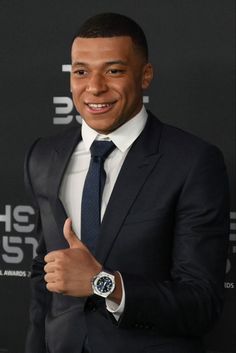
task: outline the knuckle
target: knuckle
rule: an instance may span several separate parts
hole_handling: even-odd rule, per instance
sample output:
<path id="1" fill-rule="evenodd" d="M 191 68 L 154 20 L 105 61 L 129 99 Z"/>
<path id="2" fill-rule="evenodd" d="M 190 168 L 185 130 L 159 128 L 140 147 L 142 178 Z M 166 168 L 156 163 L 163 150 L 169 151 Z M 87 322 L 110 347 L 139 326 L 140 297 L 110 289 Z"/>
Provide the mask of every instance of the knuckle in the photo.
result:
<path id="1" fill-rule="evenodd" d="M 51 285 L 48 283 L 46 285 L 47 290 L 52 291 Z"/>

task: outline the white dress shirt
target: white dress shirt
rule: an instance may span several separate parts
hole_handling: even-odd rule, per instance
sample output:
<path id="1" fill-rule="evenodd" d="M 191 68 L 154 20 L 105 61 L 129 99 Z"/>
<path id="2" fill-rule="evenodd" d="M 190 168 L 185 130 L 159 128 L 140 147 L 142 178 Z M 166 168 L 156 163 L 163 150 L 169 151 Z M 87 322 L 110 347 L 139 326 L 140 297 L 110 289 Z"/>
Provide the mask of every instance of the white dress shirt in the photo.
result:
<path id="1" fill-rule="evenodd" d="M 130 148 L 133 143 L 141 133 L 146 123 L 147 117 L 147 113 L 145 107 L 143 106 L 140 112 L 130 120 L 114 131 L 107 135 L 100 134 L 88 126 L 84 120 L 82 120 L 82 140 L 79 142 L 72 155 L 63 178 L 62 184 L 60 190 L 60 198 L 67 213 L 67 214 L 72 220 L 73 230 L 80 239 L 81 212 L 81 206 L 82 194 L 84 183 L 90 162 L 90 148 L 94 140 L 105 140 L 112 141 L 116 147 L 112 153 L 107 158 L 104 163 L 104 167 L 106 174 L 106 179 L 102 197 L 101 210 L 101 221 L 102 221 L 107 205 L 120 170 Z M 122 288 L 122 299 L 120 305 L 118 305 L 107 298 L 106 301 L 107 310 L 113 313 L 114 317 L 118 320 L 124 309 L 125 303 L 125 292 L 122 278 L 121 276 Z"/>

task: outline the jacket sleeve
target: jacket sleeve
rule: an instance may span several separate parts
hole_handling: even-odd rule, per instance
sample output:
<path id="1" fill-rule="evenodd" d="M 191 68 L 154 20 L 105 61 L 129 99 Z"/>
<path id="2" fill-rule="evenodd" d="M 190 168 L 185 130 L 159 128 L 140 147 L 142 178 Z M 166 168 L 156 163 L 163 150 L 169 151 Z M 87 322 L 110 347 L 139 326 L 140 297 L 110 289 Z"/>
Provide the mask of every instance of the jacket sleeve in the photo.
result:
<path id="1" fill-rule="evenodd" d="M 170 279 L 161 282 L 154 278 L 135 275 L 128 273 L 122 273 L 126 294 L 125 309 L 118 323 L 119 327 L 130 328 L 153 329 L 168 335 L 186 335 L 197 336 L 206 333 L 219 316 L 222 309 L 225 269 L 229 231 L 229 203 L 228 180 L 222 154 L 216 147 L 208 145 L 194 160 L 181 189 L 175 209 L 175 226 L 173 230 L 172 263 L 170 270 Z"/>
<path id="2" fill-rule="evenodd" d="M 31 293 L 30 316 L 30 322 L 26 342 L 25 353 L 46 353 L 45 332 L 45 318 L 51 298 L 51 294 L 46 288 L 44 278 L 44 257 L 46 253 L 46 247 L 43 238 L 40 213 L 36 197 L 34 191 L 31 179 L 31 162 L 34 157 L 33 154 L 34 148 L 38 141 L 37 139 L 30 149 L 25 160 L 25 184 L 27 191 L 30 195 L 35 209 L 37 218 L 36 223 L 36 233 L 39 243 L 37 250 L 37 254 L 32 263 L 31 282 Z"/>

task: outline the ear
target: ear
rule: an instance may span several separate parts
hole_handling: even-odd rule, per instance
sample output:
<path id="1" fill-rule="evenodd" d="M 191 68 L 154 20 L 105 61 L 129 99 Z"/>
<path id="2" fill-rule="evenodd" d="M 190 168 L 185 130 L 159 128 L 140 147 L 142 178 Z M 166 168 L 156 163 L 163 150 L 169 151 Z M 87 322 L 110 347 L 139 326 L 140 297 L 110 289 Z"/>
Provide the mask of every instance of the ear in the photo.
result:
<path id="1" fill-rule="evenodd" d="M 72 69 L 71 67 L 70 78 L 70 91 L 72 94 Z"/>
<path id="2" fill-rule="evenodd" d="M 148 88 L 153 78 L 153 67 L 150 63 L 146 63 L 143 69 L 142 85 L 142 89 L 144 90 Z"/>

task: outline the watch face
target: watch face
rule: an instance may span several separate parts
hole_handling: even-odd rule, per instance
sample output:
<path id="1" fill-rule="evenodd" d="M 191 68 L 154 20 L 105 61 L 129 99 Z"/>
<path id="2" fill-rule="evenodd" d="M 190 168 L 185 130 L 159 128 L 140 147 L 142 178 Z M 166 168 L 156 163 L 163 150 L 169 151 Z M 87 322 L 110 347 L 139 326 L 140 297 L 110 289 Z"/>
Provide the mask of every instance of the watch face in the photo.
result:
<path id="1" fill-rule="evenodd" d="M 96 286 L 98 291 L 102 293 L 108 293 L 112 288 L 113 284 L 112 280 L 108 277 L 106 276 L 104 276 L 100 278 L 97 281 Z"/>

